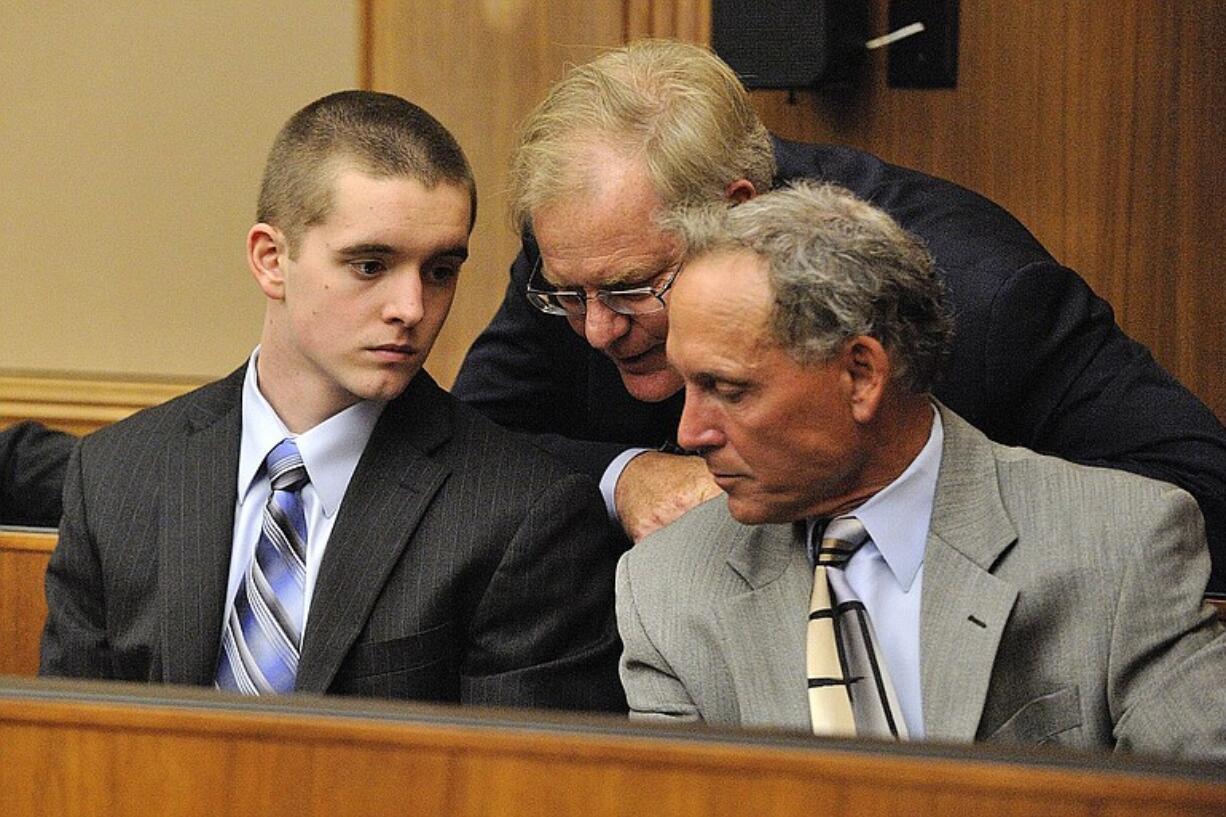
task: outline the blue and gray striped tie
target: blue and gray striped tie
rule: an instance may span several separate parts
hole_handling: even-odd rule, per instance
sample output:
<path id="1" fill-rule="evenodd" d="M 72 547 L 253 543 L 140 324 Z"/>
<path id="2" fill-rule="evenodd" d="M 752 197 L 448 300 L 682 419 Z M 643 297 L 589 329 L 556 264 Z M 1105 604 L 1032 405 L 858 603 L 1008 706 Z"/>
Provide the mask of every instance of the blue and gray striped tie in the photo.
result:
<path id="1" fill-rule="evenodd" d="M 235 691 L 251 695 L 288 692 L 294 689 L 304 622 L 305 567 L 307 532 L 300 491 L 309 479 L 294 441 L 286 439 L 273 448 L 265 461 L 272 491 L 263 513 L 261 530 L 254 556 L 247 570 L 224 627 L 215 686 L 219 689 Z"/>

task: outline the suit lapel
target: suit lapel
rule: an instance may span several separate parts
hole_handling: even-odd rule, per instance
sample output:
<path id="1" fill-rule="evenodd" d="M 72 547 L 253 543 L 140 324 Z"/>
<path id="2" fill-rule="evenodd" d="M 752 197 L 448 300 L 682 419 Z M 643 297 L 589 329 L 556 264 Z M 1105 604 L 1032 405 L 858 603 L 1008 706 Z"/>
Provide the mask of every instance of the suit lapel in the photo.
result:
<path id="1" fill-rule="evenodd" d="M 163 677 L 169 683 L 209 684 L 215 675 L 232 544 L 238 462 L 241 437 L 241 391 L 245 369 L 194 394 L 187 412 L 187 433 L 168 447 L 162 481 L 158 569 L 161 592 Z"/>
<path id="2" fill-rule="evenodd" d="M 989 572 L 1000 557 L 1018 538 L 1000 497 L 995 461 L 988 440 L 955 415 L 940 406 L 945 438 L 930 531 L 926 546 L 921 609 L 921 680 L 926 737 L 933 739 L 973 742 L 982 714 L 1001 637 L 1018 591 Z"/>
<path id="3" fill-rule="evenodd" d="M 767 724 L 807 730 L 809 722 L 805 677 L 805 612 L 812 580 L 803 545 L 804 524 L 743 527 L 728 556 L 728 567 L 748 583 L 750 591 L 730 597 L 715 613 L 721 642 L 727 645 L 726 657 L 742 725 Z"/>
<path id="4" fill-rule="evenodd" d="M 322 561 L 308 617 L 296 685 L 299 691 L 322 693 L 328 689 L 349 650 L 361 632 L 389 576 L 450 469 L 428 456 L 451 437 L 452 418 L 448 399 L 423 370 L 413 381 L 403 395 L 387 405 L 371 436 L 348 487 Z"/>

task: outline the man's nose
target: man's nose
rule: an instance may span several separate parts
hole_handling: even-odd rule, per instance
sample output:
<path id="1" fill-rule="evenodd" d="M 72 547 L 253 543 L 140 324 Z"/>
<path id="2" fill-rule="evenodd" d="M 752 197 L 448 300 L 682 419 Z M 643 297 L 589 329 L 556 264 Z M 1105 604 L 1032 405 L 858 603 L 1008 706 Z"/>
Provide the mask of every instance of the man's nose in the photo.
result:
<path id="1" fill-rule="evenodd" d="M 678 427 L 677 440 L 679 446 L 689 451 L 700 452 L 720 447 L 723 443 L 723 435 L 718 426 L 714 412 L 710 408 L 706 399 L 687 385 L 684 404 Z"/>
<path id="2" fill-rule="evenodd" d="M 384 319 L 389 322 L 399 322 L 411 327 L 416 325 L 424 316 L 423 290 L 420 271 L 406 272 L 407 274 L 395 276 L 389 283 L 390 289 L 384 308 Z"/>
<path id="3" fill-rule="evenodd" d="M 629 330 L 630 317 L 616 312 L 594 297 L 589 297 L 586 306 L 586 313 L 583 319 L 583 334 L 590 345 L 600 351 L 604 351 Z"/>

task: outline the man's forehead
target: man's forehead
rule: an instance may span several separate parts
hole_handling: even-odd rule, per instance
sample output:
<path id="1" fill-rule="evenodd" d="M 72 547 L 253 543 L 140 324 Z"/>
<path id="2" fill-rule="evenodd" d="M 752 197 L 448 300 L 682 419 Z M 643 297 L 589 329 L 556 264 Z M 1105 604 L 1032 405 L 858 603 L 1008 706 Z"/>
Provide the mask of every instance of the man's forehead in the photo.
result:
<path id="1" fill-rule="evenodd" d="M 721 249 L 688 259 L 674 286 L 673 298 L 674 302 L 695 303 L 705 311 L 730 310 L 739 313 L 747 312 L 764 316 L 769 312 L 772 296 L 765 259 L 748 250 L 738 249 Z"/>
<path id="2" fill-rule="evenodd" d="M 443 181 L 429 186 L 414 176 L 376 176 L 357 170 L 344 173 L 334 184 L 335 199 L 328 217 L 315 228 L 332 248 L 365 248 L 386 253 L 404 251 L 407 244 L 419 251 L 428 243 L 439 252 L 455 250 L 459 253 L 466 253 L 469 237 L 470 210 L 469 191 L 463 184 Z"/>
<path id="3" fill-rule="evenodd" d="M 566 288 L 617 288 L 647 286 L 664 273 L 674 268 L 674 263 L 668 255 L 611 260 L 599 259 L 587 259 L 579 264 L 560 263 L 555 266 L 542 255 L 540 266 L 541 276 L 551 285 Z"/>
<path id="4" fill-rule="evenodd" d="M 585 173 L 581 184 L 534 209 L 531 214 L 533 230 L 543 259 L 542 270 L 548 280 L 570 286 L 602 286 L 638 282 L 657 273 L 677 259 L 676 239 L 663 231 L 657 220 L 662 206 L 641 159 L 621 157 L 615 150 L 599 154 L 599 161 L 593 160 Z"/>
<path id="5" fill-rule="evenodd" d="M 677 240 L 652 224 L 638 230 L 631 229 L 596 231 L 592 230 L 569 232 L 557 230 L 546 220 L 546 229 L 537 233 L 541 273 L 551 284 L 580 287 L 601 287 L 643 283 L 675 265 L 679 256 Z"/>
<path id="6" fill-rule="evenodd" d="M 775 344 L 768 327 L 771 305 L 770 291 L 764 273 L 754 270 L 755 255 L 725 254 L 697 258 L 688 263 L 679 276 L 673 288 L 670 310 L 670 346 L 676 340 L 679 344 L 692 345 L 695 352 L 701 354 L 703 345 L 735 348 L 745 355 Z"/>

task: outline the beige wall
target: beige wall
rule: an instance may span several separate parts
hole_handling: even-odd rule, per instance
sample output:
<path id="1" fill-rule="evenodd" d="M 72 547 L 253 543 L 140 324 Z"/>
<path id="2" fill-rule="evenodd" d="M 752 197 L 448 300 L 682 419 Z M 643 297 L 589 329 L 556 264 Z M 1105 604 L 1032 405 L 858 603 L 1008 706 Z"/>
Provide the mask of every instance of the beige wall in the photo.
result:
<path id="1" fill-rule="evenodd" d="M 479 191 L 478 218 L 452 310 L 426 366 L 439 383 L 449 387 L 471 342 L 490 320 L 506 290 L 509 266 L 519 249 L 519 238 L 510 228 L 507 216 L 507 166 L 518 123 L 542 97 L 549 85 L 562 75 L 567 64 L 587 61 L 601 50 L 623 42 L 623 0 L 370 0 L 369 68 L 372 88 L 405 96 L 432 112 L 455 134 L 471 162 Z"/>
<path id="2" fill-rule="evenodd" d="M 252 219 L 261 166 L 275 132 L 289 114 L 316 96 L 358 84 L 358 4 L 352 0 L 212 0 L 205 2 L 126 0 L 92 3 L 5 0 L 0 6 L 0 308 L 0 369 L 202 377 L 224 374 L 240 362 L 257 339 L 263 306 L 243 261 L 244 237 Z"/>

